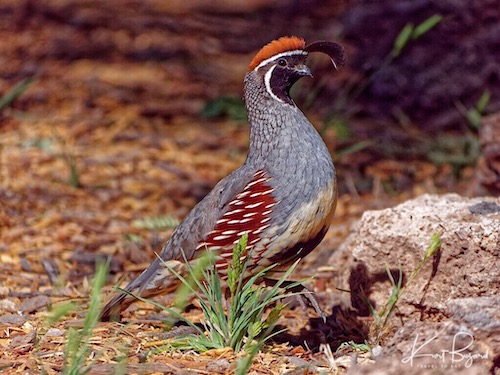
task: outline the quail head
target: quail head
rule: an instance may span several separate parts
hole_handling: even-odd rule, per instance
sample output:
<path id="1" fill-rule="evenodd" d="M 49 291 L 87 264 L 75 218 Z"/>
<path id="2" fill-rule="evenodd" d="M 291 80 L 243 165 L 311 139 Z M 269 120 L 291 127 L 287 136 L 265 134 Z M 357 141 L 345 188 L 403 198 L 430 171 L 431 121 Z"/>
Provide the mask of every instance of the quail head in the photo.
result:
<path id="1" fill-rule="evenodd" d="M 272 264 L 278 264 L 273 270 L 282 270 L 298 259 L 306 256 L 321 242 L 329 227 L 336 205 L 337 191 L 336 172 L 329 152 L 319 134 L 291 98 L 289 92 L 293 84 L 302 77 L 313 76 L 306 62 L 309 52 L 322 52 L 328 55 L 336 68 L 344 63 L 342 47 L 332 42 L 321 41 L 306 45 L 303 39 L 298 37 L 282 37 L 264 46 L 251 61 L 244 80 L 244 95 L 250 128 L 250 143 L 247 157 L 243 165 L 220 181 L 206 197 L 197 204 L 176 229 L 163 248 L 159 256 L 164 262 L 190 260 L 194 259 L 206 249 L 216 252 L 216 267 L 222 278 L 226 277 L 234 246 L 245 232 L 248 236 L 246 252 L 250 252 L 246 273 L 250 276 Z M 145 298 L 175 290 L 176 278 L 172 276 L 160 259 L 156 260 L 124 289 Z M 118 319 L 122 311 L 136 300 L 122 291 L 109 301 L 102 311 L 101 320 Z"/>

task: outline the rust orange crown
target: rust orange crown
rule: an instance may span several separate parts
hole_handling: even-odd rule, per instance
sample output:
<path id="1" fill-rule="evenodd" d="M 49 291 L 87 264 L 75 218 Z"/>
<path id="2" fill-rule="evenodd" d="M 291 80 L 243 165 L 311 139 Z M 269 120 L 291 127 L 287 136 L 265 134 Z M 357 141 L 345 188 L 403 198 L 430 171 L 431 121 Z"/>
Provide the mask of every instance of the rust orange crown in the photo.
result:
<path id="1" fill-rule="evenodd" d="M 248 70 L 251 71 L 255 69 L 261 62 L 275 55 L 286 52 L 296 50 L 303 50 L 305 47 L 305 43 L 304 39 L 294 36 L 286 36 L 273 41 L 264 46 L 256 55 L 252 60 L 249 66 Z"/>

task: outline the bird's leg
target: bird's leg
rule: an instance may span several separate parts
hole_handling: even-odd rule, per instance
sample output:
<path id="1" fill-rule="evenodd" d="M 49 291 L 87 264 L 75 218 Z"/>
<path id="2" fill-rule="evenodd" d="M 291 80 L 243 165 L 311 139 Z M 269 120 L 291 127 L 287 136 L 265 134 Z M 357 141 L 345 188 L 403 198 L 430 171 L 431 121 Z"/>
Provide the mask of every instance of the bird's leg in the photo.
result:
<path id="1" fill-rule="evenodd" d="M 303 309 L 307 312 L 307 305 L 304 297 L 306 298 L 310 305 L 322 319 L 326 324 L 326 315 L 320 306 L 318 302 L 314 296 L 314 293 L 301 284 L 299 284 L 292 287 L 288 288 L 291 292 L 298 293 L 295 297 Z M 267 286 L 274 286 L 279 280 L 268 278 L 264 278 L 264 281 Z M 282 284 L 283 287 L 286 287 L 296 283 L 295 281 L 289 281 L 285 280 Z"/>

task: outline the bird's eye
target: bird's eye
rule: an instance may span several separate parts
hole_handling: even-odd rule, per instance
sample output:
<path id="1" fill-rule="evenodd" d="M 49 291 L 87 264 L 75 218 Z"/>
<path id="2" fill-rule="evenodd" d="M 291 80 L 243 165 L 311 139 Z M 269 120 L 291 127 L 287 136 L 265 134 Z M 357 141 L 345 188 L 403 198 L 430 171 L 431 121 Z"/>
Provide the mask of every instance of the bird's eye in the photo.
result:
<path id="1" fill-rule="evenodd" d="M 286 66 L 287 65 L 287 61 L 284 59 L 279 59 L 278 61 L 278 65 L 282 66 Z"/>

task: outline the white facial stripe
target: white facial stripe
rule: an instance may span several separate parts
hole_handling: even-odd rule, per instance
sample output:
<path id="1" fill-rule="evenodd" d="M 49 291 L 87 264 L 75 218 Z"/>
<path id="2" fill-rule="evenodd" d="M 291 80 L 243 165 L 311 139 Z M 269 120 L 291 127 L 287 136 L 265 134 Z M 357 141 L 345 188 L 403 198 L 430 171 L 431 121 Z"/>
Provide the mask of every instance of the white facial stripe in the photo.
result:
<path id="1" fill-rule="evenodd" d="M 266 73 L 264 77 L 264 80 L 267 92 L 268 92 L 271 97 L 280 102 L 283 103 L 283 100 L 278 97 L 274 94 L 272 90 L 270 81 L 271 81 L 272 74 L 276 66 L 272 66 Z"/>
<path id="2" fill-rule="evenodd" d="M 262 67 L 263 66 L 274 60 L 284 57 L 292 56 L 297 55 L 306 55 L 309 53 L 308 52 L 301 50 L 292 50 L 294 51 L 289 51 L 281 53 L 277 55 L 275 55 L 267 59 L 262 61 L 255 69 L 254 67 L 254 71 L 256 71 Z"/>

